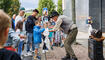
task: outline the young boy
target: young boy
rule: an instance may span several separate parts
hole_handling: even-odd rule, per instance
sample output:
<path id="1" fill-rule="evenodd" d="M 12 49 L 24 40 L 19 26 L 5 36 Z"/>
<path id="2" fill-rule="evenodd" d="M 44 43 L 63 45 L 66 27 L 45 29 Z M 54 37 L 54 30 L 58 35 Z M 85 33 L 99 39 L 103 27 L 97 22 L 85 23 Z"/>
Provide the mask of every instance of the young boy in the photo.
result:
<path id="1" fill-rule="evenodd" d="M 11 20 L 10 22 L 10 17 L 5 13 L 1 10 L 0 11 L 0 60 L 21 60 L 21 59 L 18 54 L 12 51 L 6 50 L 4 47 L 4 45 L 6 41 L 8 38 L 8 36 L 9 28 L 11 24 L 10 25 Z"/>
<path id="2" fill-rule="evenodd" d="M 52 47 L 53 43 L 53 35 L 54 33 L 53 32 L 49 32 L 49 37 L 51 49 L 53 50 L 53 45 Z M 53 28 L 50 22 L 49 24 L 49 30 L 53 30 L 51 29 Z"/>
<path id="3" fill-rule="evenodd" d="M 41 30 L 40 25 L 40 21 L 36 20 L 38 21 L 35 21 L 35 25 L 33 29 L 33 36 L 35 49 L 35 54 L 34 59 L 38 59 L 37 58 L 39 59 L 38 53 L 38 49 L 41 42 L 42 42 L 41 37 L 41 33 L 44 32 L 45 29 L 43 27 Z"/>
<path id="4" fill-rule="evenodd" d="M 44 42 L 47 48 L 46 49 L 47 53 L 49 49 L 50 50 L 51 49 L 50 46 L 49 34 L 48 23 L 46 21 L 44 24 L 45 32 L 44 30 L 43 34 L 45 37 L 45 41 Z M 47 49 L 48 49 L 48 50 L 47 51 Z"/>
<path id="5" fill-rule="evenodd" d="M 26 38 L 25 33 L 23 30 L 23 22 L 22 21 L 18 21 L 16 27 L 16 33 L 18 34 L 19 38 L 20 41 L 19 42 L 18 49 L 18 53 L 21 57 L 22 54 L 22 50 L 23 44 Z"/>

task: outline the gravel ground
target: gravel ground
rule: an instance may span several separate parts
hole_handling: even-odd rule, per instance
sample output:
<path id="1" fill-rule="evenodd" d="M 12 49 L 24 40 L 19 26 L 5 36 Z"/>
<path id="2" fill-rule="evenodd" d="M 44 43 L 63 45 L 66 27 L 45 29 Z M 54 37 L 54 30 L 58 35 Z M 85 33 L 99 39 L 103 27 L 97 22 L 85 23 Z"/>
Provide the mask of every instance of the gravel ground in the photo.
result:
<path id="1" fill-rule="evenodd" d="M 58 47 L 54 47 L 54 50 L 49 51 L 47 54 L 47 60 L 61 60 L 61 58 L 62 58 L 66 55 L 65 52 L 64 46 L 63 48 Z M 88 57 L 88 49 L 84 47 L 81 45 L 74 45 L 72 46 L 76 55 L 78 59 L 79 60 L 90 60 Z"/>

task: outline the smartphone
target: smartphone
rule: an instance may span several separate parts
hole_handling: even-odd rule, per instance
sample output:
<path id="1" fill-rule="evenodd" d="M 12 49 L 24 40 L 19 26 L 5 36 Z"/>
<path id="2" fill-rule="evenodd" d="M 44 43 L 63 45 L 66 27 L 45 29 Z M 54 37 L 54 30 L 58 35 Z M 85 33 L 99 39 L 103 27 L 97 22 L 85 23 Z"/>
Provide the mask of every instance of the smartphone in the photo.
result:
<path id="1" fill-rule="evenodd" d="M 26 14 L 25 13 L 24 18 L 26 18 Z"/>

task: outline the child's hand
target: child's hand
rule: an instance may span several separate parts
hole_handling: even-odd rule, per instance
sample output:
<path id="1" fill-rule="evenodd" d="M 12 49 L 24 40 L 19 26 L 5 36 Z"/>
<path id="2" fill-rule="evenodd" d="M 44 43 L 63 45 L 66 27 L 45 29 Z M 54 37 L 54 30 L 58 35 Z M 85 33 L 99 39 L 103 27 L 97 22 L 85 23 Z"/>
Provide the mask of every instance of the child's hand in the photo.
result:
<path id="1" fill-rule="evenodd" d="M 25 35 L 24 38 L 25 39 L 28 37 Z"/>
<path id="2" fill-rule="evenodd" d="M 20 35 L 20 38 L 26 39 L 26 36 L 24 36 Z"/>
<path id="3" fill-rule="evenodd" d="M 21 35 L 20 36 L 21 39 L 25 37 Z"/>

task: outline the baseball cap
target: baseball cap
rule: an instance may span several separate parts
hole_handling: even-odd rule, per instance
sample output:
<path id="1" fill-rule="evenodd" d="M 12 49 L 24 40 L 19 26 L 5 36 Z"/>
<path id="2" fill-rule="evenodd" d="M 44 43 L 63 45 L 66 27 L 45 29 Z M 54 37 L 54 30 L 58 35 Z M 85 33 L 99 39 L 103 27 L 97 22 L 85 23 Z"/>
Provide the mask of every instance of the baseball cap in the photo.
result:
<path id="1" fill-rule="evenodd" d="M 59 16 L 58 12 L 57 11 L 53 11 L 50 16 L 50 18 L 54 17 L 55 16 Z"/>
<path id="2" fill-rule="evenodd" d="M 21 8 L 18 10 L 23 11 L 25 12 L 25 8 L 24 7 L 20 7 Z"/>

